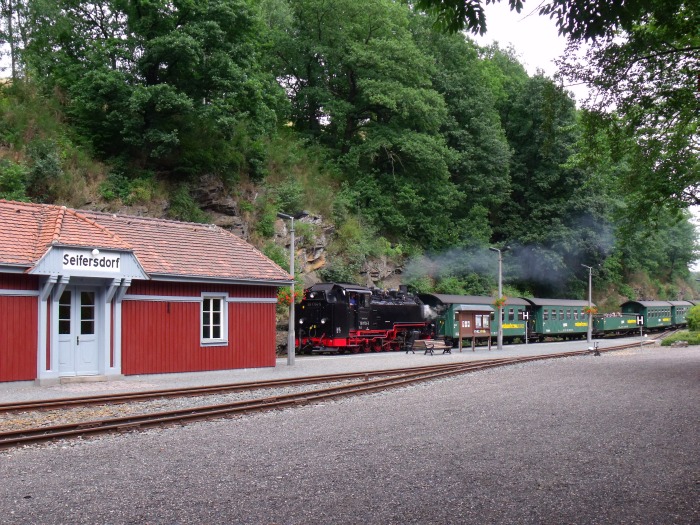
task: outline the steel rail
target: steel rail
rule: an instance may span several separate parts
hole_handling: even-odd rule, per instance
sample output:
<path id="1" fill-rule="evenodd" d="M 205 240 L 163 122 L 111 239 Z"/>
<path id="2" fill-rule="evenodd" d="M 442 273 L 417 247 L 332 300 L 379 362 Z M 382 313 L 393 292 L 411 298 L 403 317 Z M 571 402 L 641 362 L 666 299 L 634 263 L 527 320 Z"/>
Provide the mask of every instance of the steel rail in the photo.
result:
<path id="1" fill-rule="evenodd" d="M 422 380 L 433 379 L 459 373 L 502 365 L 508 363 L 484 363 L 475 362 L 459 364 L 438 370 L 408 373 L 400 377 L 383 378 L 320 389 L 256 399 L 252 399 L 214 405 L 91 421 L 52 426 L 0 432 L 0 449 L 24 444 L 35 443 L 59 438 L 114 431 L 123 431 L 207 418 L 228 416 L 247 412 L 292 406 L 348 395 L 371 392 L 397 386 L 402 386 Z"/>
<path id="2" fill-rule="evenodd" d="M 347 373 L 340 373 L 293 378 L 223 384 L 215 385 L 153 390 L 142 392 L 132 392 L 61 398 L 49 400 L 42 400 L 24 401 L 0 404 L 0 413 L 14 411 L 51 409 L 100 404 L 109 404 L 175 397 L 188 397 L 248 390 L 271 388 L 355 379 L 400 374 L 406 372 L 407 368 L 390 369 Z M 417 371 L 451 367 L 455 363 L 448 363 L 437 365 L 428 365 L 407 369 Z M 504 358 L 498 358 L 485 361 L 497 361 Z"/>
<path id="3" fill-rule="evenodd" d="M 99 404 L 111 404 L 177 397 L 188 397 L 257 389 L 271 388 L 373 377 L 404 373 L 407 368 L 395 368 L 391 369 L 346 373 L 341 373 L 270 380 L 221 384 L 214 385 L 153 390 L 142 392 L 130 392 L 71 397 L 4 403 L 0 404 L 0 413 L 15 411 L 37 410 L 78 407 Z M 437 367 L 451 367 L 453 363 L 438 365 L 429 365 L 410 368 L 414 370 L 428 370 Z M 506 358 L 494 358 L 483 360 L 483 362 L 498 361 Z"/>
<path id="4" fill-rule="evenodd" d="M 379 378 L 370 380 L 366 378 L 359 382 L 308 391 L 199 407 L 67 424 L 0 432 L 0 448 L 6 448 L 15 446 L 89 434 L 123 431 L 217 417 L 224 417 L 248 412 L 300 405 L 347 395 L 354 395 L 406 385 L 417 382 L 468 372 L 532 361 L 590 354 L 590 350 L 579 350 L 559 353 L 455 363 L 430 367 L 403 369 L 403 374 L 398 377 Z M 634 343 L 599 350 L 606 352 L 638 346 Z"/>

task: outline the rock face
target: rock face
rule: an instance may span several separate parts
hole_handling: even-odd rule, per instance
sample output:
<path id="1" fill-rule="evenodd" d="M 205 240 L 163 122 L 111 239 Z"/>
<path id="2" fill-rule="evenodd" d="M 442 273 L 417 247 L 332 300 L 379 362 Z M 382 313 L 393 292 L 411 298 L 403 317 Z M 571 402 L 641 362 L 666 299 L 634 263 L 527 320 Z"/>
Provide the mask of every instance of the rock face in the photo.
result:
<path id="1" fill-rule="evenodd" d="M 214 224 L 232 232 L 247 241 L 249 241 L 249 231 L 247 222 L 241 217 L 239 207 L 237 201 L 226 192 L 223 183 L 218 177 L 210 176 L 203 176 L 193 194 L 194 199 L 200 204 L 201 208 L 210 215 Z"/>
<path id="2" fill-rule="evenodd" d="M 361 276 L 364 280 L 363 284 L 371 288 L 381 282 L 383 288 L 387 288 L 391 289 L 396 288 L 401 284 L 401 278 L 402 268 L 397 265 L 386 257 L 383 256 L 377 259 L 372 259 L 365 262 L 361 270 Z"/>
<path id="3" fill-rule="evenodd" d="M 306 213 L 294 221 L 295 227 L 295 272 L 302 275 L 302 286 L 307 287 L 321 281 L 319 271 L 324 269 L 329 262 L 327 249 L 335 231 L 335 226 L 325 223 L 322 216 Z M 250 232 L 248 223 L 242 215 L 237 201 L 227 193 L 222 181 L 213 176 L 204 176 L 192 194 L 199 204 L 210 216 L 214 224 L 230 231 L 250 242 Z M 360 272 L 360 284 L 372 287 L 380 284 L 385 288 L 397 288 L 401 281 L 402 268 L 386 257 L 365 261 Z M 277 245 L 282 246 L 289 252 L 291 240 L 289 220 L 276 219 L 274 241 Z"/>

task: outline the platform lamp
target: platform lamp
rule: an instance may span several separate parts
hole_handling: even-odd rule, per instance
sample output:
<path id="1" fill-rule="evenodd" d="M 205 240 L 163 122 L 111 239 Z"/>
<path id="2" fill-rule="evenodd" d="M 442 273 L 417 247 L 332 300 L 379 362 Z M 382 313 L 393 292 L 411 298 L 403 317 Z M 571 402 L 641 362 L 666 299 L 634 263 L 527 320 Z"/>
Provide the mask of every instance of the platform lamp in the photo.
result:
<path id="1" fill-rule="evenodd" d="M 295 280 L 295 239 L 294 220 L 302 218 L 308 215 L 307 211 L 298 213 L 293 216 L 278 212 L 276 217 L 290 221 L 290 273 L 292 277 L 291 290 L 291 299 L 289 315 L 287 354 L 287 365 L 292 366 L 295 361 L 295 320 L 294 316 L 295 312 Z"/>
<path id="2" fill-rule="evenodd" d="M 502 259 L 503 253 L 509 250 L 510 246 L 506 246 L 500 249 L 489 247 L 489 250 L 498 253 L 498 297 L 499 303 L 497 318 L 498 318 L 497 339 L 497 349 L 502 351 L 503 345 L 503 322 L 502 324 L 503 316 L 503 305 L 500 304 L 500 300 L 502 297 Z"/>
<path id="3" fill-rule="evenodd" d="M 587 338 L 587 342 L 590 343 L 592 342 L 592 266 L 588 266 L 584 264 L 580 265 L 588 269 L 588 317 Z"/>

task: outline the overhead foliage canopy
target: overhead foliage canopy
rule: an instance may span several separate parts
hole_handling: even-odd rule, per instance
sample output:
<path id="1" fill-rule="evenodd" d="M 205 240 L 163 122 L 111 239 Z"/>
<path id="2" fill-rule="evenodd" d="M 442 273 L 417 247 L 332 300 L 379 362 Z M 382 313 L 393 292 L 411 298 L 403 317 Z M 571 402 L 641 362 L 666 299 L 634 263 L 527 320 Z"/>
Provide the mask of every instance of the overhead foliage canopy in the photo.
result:
<path id="1" fill-rule="evenodd" d="M 563 75 L 571 82 L 584 83 L 592 88 L 591 96 L 586 104 L 588 108 L 599 113 L 598 125 L 607 125 L 611 130 L 620 126 L 635 140 L 632 154 L 636 167 L 630 188 L 636 194 L 639 202 L 658 206 L 670 203 L 700 205 L 700 50 L 700 5 L 696 2 L 661 2 L 667 9 L 648 14 L 622 34 L 610 32 L 584 49 L 580 42 L 571 42 L 564 59 L 559 64 Z"/>
<path id="2" fill-rule="evenodd" d="M 700 67 L 700 5 L 697 1 L 677 0 L 551 0 L 533 8 L 542 16 L 548 16 L 554 20 L 561 34 L 570 39 L 566 57 L 560 64 L 562 75 L 571 83 L 585 83 L 595 91 L 587 106 L 604 117 L 598 124 L 606 122 L 609 112 L 614 111 L 623 117 L 623 124 L 636 140 L 635 162 L 637 166 L 629 182 L 640 206 L 651 203 L 654 207 L 700 205 L 700 81 L 698 75 Z M 488 27 L 483 7 L 500 0 L 418 0 L 416 6 L 434 14 L 440 27 L 452 32 L 464 30 L 483 34 Z M 511 9 L 520 12 L 524 4 L 518 0 L 508 0 Z"/>
<path id="3" fill-rule="evenodd" d="M 667 207 L 697 203 L 697 24 L 698 6 L 672 0 L 602 2 L 553 0 L 536 8 L 554 18 L 571 42 L 594 41 L 585 61 L 562 63 L 563 72 L 574 82 L 588 82 L 598 88 L 597 98 L 582 112 L 558 82 L 542 75 L 529 76 L 512 49 L 480 48 L 456 29 L 485 30 L 484 5 L 492 0 L 147 0 L 0 0 L 0 39 L 9 44 L 14 82 L 3 85 L 0 97 L 0 197 L 56 201 L 83 186 L 69 183 L 77 148 L 107 161 L 108 179 L 99 191 L 105 199 L 144 200 L 170 182 L 169 214 L 191 221 L 203 216 L 196 203 L 200 180 L 229 183 L 226 188 L 261 239 L 273 237 L 276 212 L 307 209 L 334 219 L 333 255 L 325 276 L 354 280 L 368 256 L 387 257 L 418 252 L 478 253 L 493 244 L 512 246 L 505 268 L 509 283 L 539 294 L 578 295 L 587 280 L 580 262 L 597 267 L 595 279 L 619 286 L 632 273 L 662 275 L 668 281 L 687 279 L 697 241 L 685 215 Z M 439 288 L 488 293 L 491 263 L 460 268 L 466 257 L 456 256 L 454 264 L 442 265 Z M 36 123 L 59 120 L 61 131 L 55 134 Z M 434 31 L 434 19 L 415 7 L 434 11 L 445 31 Z M 513 10 L 523 9 L 521 0 L 507 0 Z M 679 291 L 669 284 L 665 293 L 674 298 Z"/>

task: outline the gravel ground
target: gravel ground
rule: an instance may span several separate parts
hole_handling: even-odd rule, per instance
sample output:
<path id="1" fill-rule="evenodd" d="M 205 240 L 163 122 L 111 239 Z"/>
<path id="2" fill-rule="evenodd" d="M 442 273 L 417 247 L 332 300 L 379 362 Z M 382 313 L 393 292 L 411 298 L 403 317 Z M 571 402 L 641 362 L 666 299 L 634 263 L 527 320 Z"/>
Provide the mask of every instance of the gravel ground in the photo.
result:
<path id="1" fill-rule="evenodd" d="M 179 524 L 183 523 L 327 524 L 700 524 L 700 347 L 644 349 L 531 363 L 465 375 L 402 389 L 328 403 L 211 422 L 30 447 L 0 453 L 0 523 L 5 524 Z"/>

